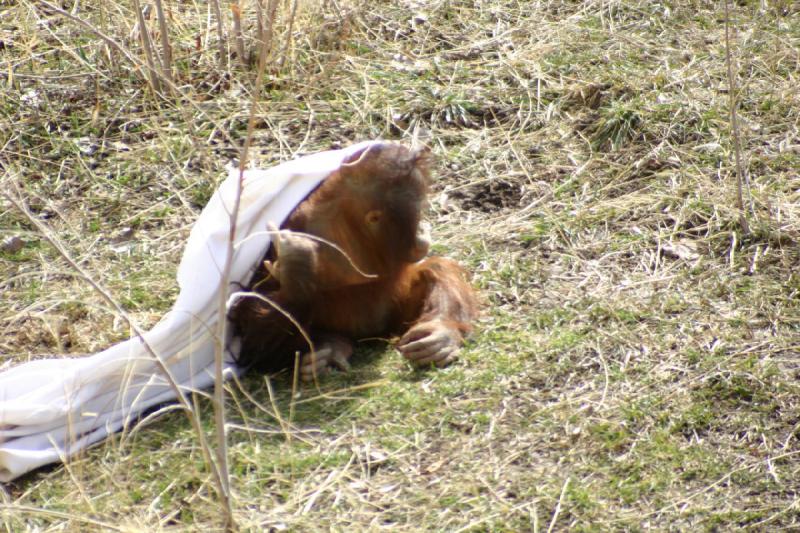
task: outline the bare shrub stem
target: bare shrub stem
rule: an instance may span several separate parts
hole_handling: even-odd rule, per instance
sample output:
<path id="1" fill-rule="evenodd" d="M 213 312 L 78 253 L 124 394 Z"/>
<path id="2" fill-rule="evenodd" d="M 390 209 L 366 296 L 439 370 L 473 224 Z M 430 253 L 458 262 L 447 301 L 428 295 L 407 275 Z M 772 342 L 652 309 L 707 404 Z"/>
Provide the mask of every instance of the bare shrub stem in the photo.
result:
<path id="1" fill-rule="evenodd" d="M 163 73 L 167 80 L 171 83 L 173 82 L 172 67 L 172 51 L 168 31 L 168 27 L 161 0 L 155 0 L 156 11 L 161 35 L 160 35 L 162 47 L 162 61 Z"/>
<path id="2" fill-rule="evenodd" d="M 224 67 L 227 65 L 226 42 L 225 44 L 224 25 L 219 0 L 212 0 L 211 4 L 213 7 L 217 24 L 217 28 L 219 43 L 219 58 L 220 66 Z"/>
<path id="3" fill-rule="evenodd" d="M 226 529 L 232 528 L 234 523 L 230 500 L 230 478 L 227 457 L 227 433 L 225 425 L 224 392 L 223 374 L 227 317 L 227 293 L 222 290 L 218 302 L 218 315 L 215 354 L 215 384 L 213 398 L 215 425 L 217 440 L 216 452 L 226 513 L 225 522 Z M 261 49 L 255 85 L 253 89 L 251 105 L 246 134 L 239 161 L 239 173 L 234 201 L 229 217 L 229 235 L 227 243 L 226 257 L 220 280 L 221 287 L 227 287 L 231 273 L 238 216 L 245 170 L 255 127 L 255 122 L 266 63 L 268 43 L 264 42 Z"/>
<path id="4" fill-rule="evenodd" d="M 729 0 L 724 0 L 725 14 L 725 50 L 727 74 L 729 85 L 729 110 L 733 143 L 733 147 L 735 156 L 737 193 L 736 196 L 736 204 L 739 211 L 739 224 L 742 230 L 745 234 L 749 234 L 749 226 L 744 208 L 743 193 L 743 182 L 746 178 L 741 155 L 741 136 L 736 108 L 737 106 L 737 90 L 736 81 L 733 72 L 730 41 L 730 15 Z"/>
<path id="5" fill-rule="evenodd" d="M 245 54 L 244 43 L 241 25 L 241 11 L 240 4 L 236 3 L 232 3 L 230 7 L 232 12 L 233 24 L 234 40 L 238 57 L 241 65 L 243 69 L 246 69 L 248 65 L 247 58 Z"/>
<path id="6" fill-rule="evenodd" d="M 271 50 L 274 32 L 274 25 L 278 4 L 278 0 L 269 0 L 267 11 L 267 18 L 263 34 L 263 43 L 259 57 L 259 69 L 261 68 L 261 64 L 266 62 L 266 58 Z"/>
<path id="7" fill-rule="evenodd" d="M 293 35 L 293 27 L 298 7 L 298 0 L 293 0 L 290 14 L 289 15 L 288 25 L 284 42 L 280 55 L 277 61 L 277 68 L 282 68 L 290 51 Z"/>
<path id="8" fill-rule="evenodd" d="M 134 7 L 136 11 L 139 27 L 139 32 L 142 45 L 145 55 L 146 62 L 148 67 L 148 78 L 155 93 L 161 92 L 161 85 L 159 77 L 157 74 L 161 69 L 156 69 L 153 46 L 141 6 L 139 0 L 133 0 Z"/>

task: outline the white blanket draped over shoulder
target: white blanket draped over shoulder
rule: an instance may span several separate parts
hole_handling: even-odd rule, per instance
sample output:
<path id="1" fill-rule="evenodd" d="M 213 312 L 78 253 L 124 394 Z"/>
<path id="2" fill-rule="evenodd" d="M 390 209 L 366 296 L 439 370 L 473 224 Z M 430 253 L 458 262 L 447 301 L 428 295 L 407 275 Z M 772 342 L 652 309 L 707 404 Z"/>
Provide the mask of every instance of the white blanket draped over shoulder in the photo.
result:
<path id="1" fill-rule="evenodd" d="M 147 409 L 175 398 L 175 394 L 141 340 L 136 337 L 86 357 L 36 360 L 0 372 L 0 482 L 6 482 L 42 465 L 63 460 L 134 421 Z M 239 171 L 233 170 L 213 196 L 192 228 L 177 274 L 180 291 L 172 310 L 143 337 L 169 369 L 183 391 L 202 389 L 213 384 L 214 336 L 220 290 L 226 290 L 226 296 L 236 290 L 235 285 L 221 286 L 221 271 L 226 259 L 230 220 L 229 213 L 234 203 Z M 230 282 L 247 283 L 269 245 L 268 221 L 280 225 L 293 209 L 324 179 L 339 168 L 344 158 L 378 141 L 370 141 L 339 150 L 321 152 L 294 160 L 266 170 L 254 169 L 245 171 L 236 231 L 236 240 Z M 226 373 L 236 368 L 231 361 L 227 360 Z"/>

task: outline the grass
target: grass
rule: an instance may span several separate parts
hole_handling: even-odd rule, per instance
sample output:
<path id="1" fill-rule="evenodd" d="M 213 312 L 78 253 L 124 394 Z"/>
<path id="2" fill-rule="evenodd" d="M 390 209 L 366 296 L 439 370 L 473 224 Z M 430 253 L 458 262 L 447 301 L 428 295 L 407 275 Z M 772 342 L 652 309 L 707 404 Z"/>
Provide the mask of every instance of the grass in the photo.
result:
<path id="1" fill-rule="evenodd" d="M 289 378 L 249 376 L 229 396 L 230 460 L 235 518 L 242 530 L 491 531 L 792 530 L 798 528 L 800 291 L 799 82 L 800 12 L 789 2 L 735 2 L 732 42 L 744 160 L 750 174 L 746 194 L 750 234 L 739 229 L 721 5 L 695 2 L 494 2 L 385 3 L 346 2 L 324 12 L 308 5 L 298 10 L 289 60 L 269 72 L 252 154 L 262 167 L 301 154 L 374 137 L 428 140 L 440 162 L 430 212 L 437 252 L 454 257 L 468 267 L 484 304 L 481 320 L 459 363 L 441 372 L 413 372 L 391 349 L 370 343 L 360 348 L 353 369 L 293 396 Z M 34 214 L 52 227 L 71 254 L 146 328 L 156 322 L 173 301 L 175 270 L 188 230 L 243 138 L 254 72 L 218 66 L 213 18 L 197 6 L 172 7 L 174 74 L 180 93 L 165 101 L 153 96 L 140 72 L 79 25 L 34 3 L 9 4 L 0 15 L 0 158 L 4 189 L 18 187 Z M 7 530 L 188 531 L 219 528 L 220 510 L 191 425 L 174 411 L 89 451 L 69 464 L 39 470 L 0 490 L 0 524 Z M 0 242 L 17 235 L 25 245 L 15 252 L 0 250 L 0 352 L 8 362 L 98 351 L 129 332 L 20 215 L 0 199 Z M 143 59 L 128 4 L 81 4 L 76 12 Z M 199 398 L 206 429 L 211 434 L 211 407 Z"/>

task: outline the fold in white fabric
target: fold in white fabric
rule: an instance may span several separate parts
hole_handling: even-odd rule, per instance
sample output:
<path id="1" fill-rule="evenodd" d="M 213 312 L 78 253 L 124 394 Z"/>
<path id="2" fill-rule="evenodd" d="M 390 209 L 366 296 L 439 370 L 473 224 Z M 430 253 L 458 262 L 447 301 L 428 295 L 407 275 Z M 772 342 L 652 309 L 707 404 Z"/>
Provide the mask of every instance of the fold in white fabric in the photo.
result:
<path id="1" fill-rule="evenodd" d="M 270 239 L 266 229 L 269 222 L 280 225 L 293 209 L 324 179 L 338 169 L 346 157 L 380 141 L 367 141 L 344 149 L 322 152 L 297 159 L 266 170 L 254 169 L 245 171 L 238 220 L 230 283 L 226 288 L 221 285 L 221 271 L 226 259 L 230 220 L 229 213 L 234 204 L 239 170 L 233 170 L 215 193 L 192 228 L 177 274 L 180 293 L 171 311 L 143 337 L 168 368 L 184 393 L 209 387 L 213 383 L 214 345 L 218 299 L 223 289 L 229 295 L 237 290 L 234 282 L 247 283 L 269 245 Z M 37 360 L 18 365 L 0 373 L 0 482 L 7 482 L 42 465 L 63 460 L 135 421 L 147 409 L 174 399 L 174 392 L 140 339 L 135 337 L 95 354 L 78 358 Z M 226 373 L 236 372 L 235 364 L 230 359 L 226 361 Z M 235 352 L 235 346 L 229 346 L 229 354 Z"/>

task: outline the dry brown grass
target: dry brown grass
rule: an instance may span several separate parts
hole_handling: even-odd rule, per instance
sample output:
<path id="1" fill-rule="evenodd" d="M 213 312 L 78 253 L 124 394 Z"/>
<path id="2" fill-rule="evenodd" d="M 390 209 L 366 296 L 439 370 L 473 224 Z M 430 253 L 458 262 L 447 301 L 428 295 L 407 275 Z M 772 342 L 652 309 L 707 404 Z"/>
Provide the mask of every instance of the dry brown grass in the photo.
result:
<path id="1" fill-rule="evenodd" d="M 439 177 L 431 208 L 437 250 L 469 265 L 486 305 L 480 326 L 461 363 L 442 372 L 414 373 L 389 351 L 367 345 L 353 370 L 293 399 L 289 379 L 250 377 L 232 391 L 230 461 L 236 520 L 244 529 L 454 531 L 641 530 L 792 530 L 798 527 L 800 327 L 800 178 L 800 13 L 791 2 L 736 2 L 732 7 L 732 49 L 745 168 L 750 172 L 745 198 L 751 233 L 740 231 L 729 117 L 722 4 L 702 2 L 502 1 L 491 2 L 329 3 L 324 10 L 301 2 L 285 62 L 270 71 L 253 147 L 262 166 L 300 154 L 373 137 L 428 139 L 439 158 Z M 174 271 L 188 228 L 242 142 L 254 73 L 233 63 L 219 69 L 213 16 L 196 4 L 170 5 L 176 96 L 155 98 L 140 71 L 70 19 L 23 1 L 0 10 L 0 59 L 5 78 L 0 96 L 0 162 L 17 180 L 33 210 L 145 328 L 172 304 Z M 220 513 L 190 426 L 175 413 L 61 467 L 35 473 L 6 488 L 1 514 L 6 530 L 214 530 Z M 16 212 L 0 203 L 0 238 L 21 237 L 23 249 L 0 251 L 0 351 L 10 360 L 94 352 L 129 333 Z M 115 39 L 143 65 L 129 5 L 88 3 L 75 12 Z"/>

